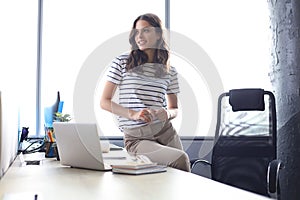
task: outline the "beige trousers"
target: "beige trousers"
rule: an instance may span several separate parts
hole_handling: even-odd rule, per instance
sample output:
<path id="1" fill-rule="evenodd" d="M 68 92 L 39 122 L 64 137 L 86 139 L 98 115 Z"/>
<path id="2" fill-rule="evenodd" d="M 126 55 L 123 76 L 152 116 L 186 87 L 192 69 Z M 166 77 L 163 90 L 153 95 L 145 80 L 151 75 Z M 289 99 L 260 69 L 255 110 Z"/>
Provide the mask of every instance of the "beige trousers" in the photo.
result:
<path id="1" fill-rule="evenodd" d="M 165 165 L 182 170 L 190 172 L 190 164 L 188 155 L 184 151 L 179 137 L 176 131 L 169 120 L 165 122 L 161 122 L 150 124 L 146 126 L 136 128 L 128 129 L 124 129 L 125 138 L 124 138 L 126 150 L 130 153 L 133 153 L 137 155 L 144 155 L 148 157 L 153 162 L 163 165 Z"/>

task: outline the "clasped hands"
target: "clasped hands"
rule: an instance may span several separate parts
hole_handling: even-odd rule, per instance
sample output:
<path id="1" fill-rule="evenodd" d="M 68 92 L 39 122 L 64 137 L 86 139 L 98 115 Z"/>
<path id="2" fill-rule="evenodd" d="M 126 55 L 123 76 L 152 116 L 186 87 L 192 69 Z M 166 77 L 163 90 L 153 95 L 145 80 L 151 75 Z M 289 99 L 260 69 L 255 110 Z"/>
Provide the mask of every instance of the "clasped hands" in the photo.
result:
<path id="1" fill-rule="evenodd" d="M 166 109 L 162 108 L 158 109 L 153 109 L 145 108 L 139 111 L 134 111 L 133 116 L 132 114 L 132 119 L 135 120 L 140 120 L 149 123 L 155 120 L 155 119 L 159 119 L 161 121 L 165 121 L 169 119 L 170 118 L 170 114 L 169 113 Z"/>

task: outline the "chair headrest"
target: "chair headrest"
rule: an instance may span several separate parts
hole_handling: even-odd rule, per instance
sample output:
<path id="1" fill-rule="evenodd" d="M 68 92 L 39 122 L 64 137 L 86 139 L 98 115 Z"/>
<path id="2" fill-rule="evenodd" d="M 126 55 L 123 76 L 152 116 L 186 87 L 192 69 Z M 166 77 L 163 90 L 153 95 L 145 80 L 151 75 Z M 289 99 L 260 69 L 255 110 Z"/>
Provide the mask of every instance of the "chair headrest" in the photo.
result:
<path id="1" fill-rule="evenodd" d="M 233 112 L 234 111 L 247 111 L 252 110 L 263 111 L 265 110 L 264 95 L 264 90 L 262 89 L 250 88 L 248 89 L 234 89 L 229 91 L 229 102 L 232 107 Z"/>

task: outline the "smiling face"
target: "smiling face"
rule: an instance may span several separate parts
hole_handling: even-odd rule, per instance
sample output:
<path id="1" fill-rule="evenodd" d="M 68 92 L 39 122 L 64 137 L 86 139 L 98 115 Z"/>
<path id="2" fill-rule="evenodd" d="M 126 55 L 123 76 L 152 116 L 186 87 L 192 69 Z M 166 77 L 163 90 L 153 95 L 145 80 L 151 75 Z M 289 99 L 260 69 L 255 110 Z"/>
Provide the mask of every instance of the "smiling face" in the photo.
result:
<path id="1" fill-rule="evenodd" d="M 154 49 L 157 48 L 157 43 L 160 39 L 161 37 L 156 30 L 156 28 L 150 25 L 147 21 L 143 20 L 138 20 L 135 27 L 135 36 L 134 38 L 138 48 L 142 51 L 146 51 L 150 49 Z"/>
<path id="2" fill-rule="evenodd" d="M 147 13 L 137 17 L 134 21 L 132 28 L 129 35 L 129 42 L 131 46 L 131 52 L 130 52 L 126 68 L 131 69 L 146 63 L 159 63 L 163 64 L 167 69 L 168 67 L 169 51 L 166 43 L 164 39 L 163 31 L 161 21 L 157 15 L 149 13 Z"/>

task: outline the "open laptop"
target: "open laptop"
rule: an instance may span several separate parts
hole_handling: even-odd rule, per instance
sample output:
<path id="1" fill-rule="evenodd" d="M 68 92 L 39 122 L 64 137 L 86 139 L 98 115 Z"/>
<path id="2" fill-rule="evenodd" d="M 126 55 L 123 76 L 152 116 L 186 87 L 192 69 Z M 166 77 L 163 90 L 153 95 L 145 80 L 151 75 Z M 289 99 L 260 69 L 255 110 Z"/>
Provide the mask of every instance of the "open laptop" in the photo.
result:
<path id="1" fill-rule="evenodd" d="M 53 125 L 58 151 L 60 158 L 60 164 L 78 168 L 83 168 L 97 170 L 106 171 L 111 170 L 111 166 L 104 163 L 101 148 L 100 140 L 97 129 L 97 125 L 94 123 L 76 123 L 66 122 L 68 123 L 60 122 L 54 122 Z"/>

